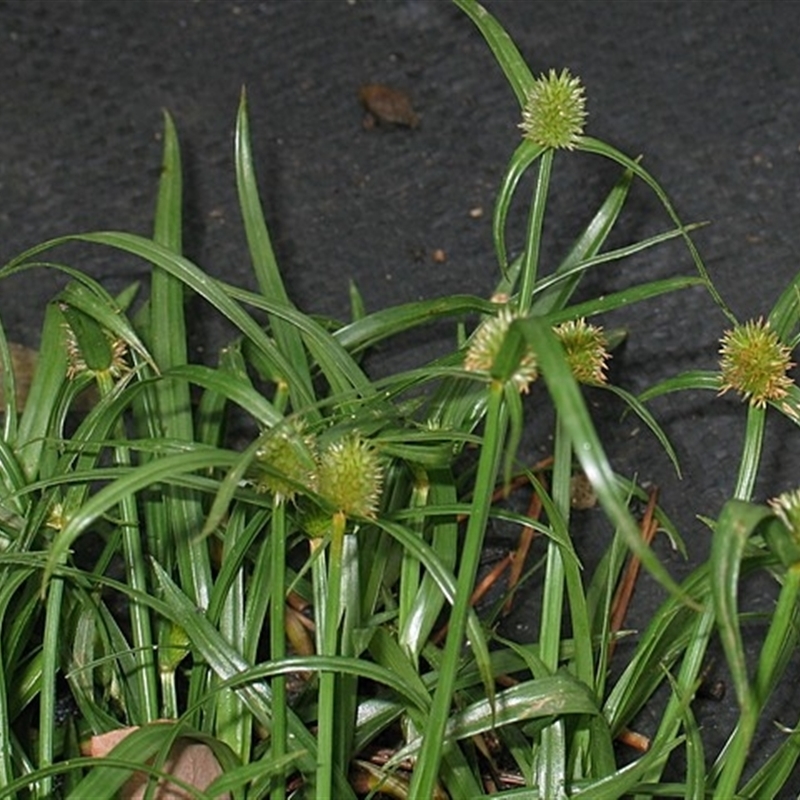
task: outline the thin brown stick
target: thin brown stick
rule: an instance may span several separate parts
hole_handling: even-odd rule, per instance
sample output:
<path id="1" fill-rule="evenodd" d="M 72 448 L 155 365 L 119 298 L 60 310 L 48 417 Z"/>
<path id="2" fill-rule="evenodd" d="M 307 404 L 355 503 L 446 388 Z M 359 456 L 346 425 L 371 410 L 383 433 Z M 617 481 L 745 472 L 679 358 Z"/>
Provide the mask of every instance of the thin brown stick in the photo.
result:
<path id="1" fill-rule="evenodd" d="M 610 633 L 615 634 L 621 630 L 628 611 L 642 563 L 637 555 L 631 553 L 625 570 L 617 588 L 611 605 Z M 648 493 L 648 503 L 643 517 L 640 524 L 640 529 L 643 541 L 649 546 L 658 528 L 658 524 L 655 514 L 658 496 L 658 487 L 652 487 Z M 616 645 L 616 639 L 612 638 L 609 644 L 609 659 L 613 653 Z"/>
<path id="2" fill-rule="evenodd" d="M 508 567 L 513 564 L 514 554 L 509 552 L 506 556 L 493 567 L 476 586 L 470 598 L 470 603 L 472 606 L 476 605 L 496 582 Z M 433 643 L 440 644 L 447 632 L 448 628 L 448 624 L 444 624 L 432 637 Z"/>
<path id="3" fill-rule="evenodd" d="M 508 586 L 508 597 L 503 608 L 503 616 L 508 615 L 512 609 L 515 592 L 521 578 L 525 562 L 536 534 L 533 526 L 527 525 L 522 528 L 509 573 Z M 531 497 L 527 511 L 527 517 L 538 522 L 542 509 L 542 500 L 535 491 Z"/>
<path id="4" fill-rule="evenodd" d="M 501 485 L 494 490 L 491 499 L 492 504 L 505 499 L 514 491 L 522 487 L 531 484 L 527 473 L 519 475 L 513 477 L 508 484 Z M 532 466 L 529 471 L 539 476 L 545 470 L 552 466 L 553 461 L 553 457 L 549 456 L 541 460 Z M 467 514 L 462 514 L 457 517 L 457 522 L 464 522 L 468 516 Z M 465 499 L 469 498 L 468 494 Z"/>

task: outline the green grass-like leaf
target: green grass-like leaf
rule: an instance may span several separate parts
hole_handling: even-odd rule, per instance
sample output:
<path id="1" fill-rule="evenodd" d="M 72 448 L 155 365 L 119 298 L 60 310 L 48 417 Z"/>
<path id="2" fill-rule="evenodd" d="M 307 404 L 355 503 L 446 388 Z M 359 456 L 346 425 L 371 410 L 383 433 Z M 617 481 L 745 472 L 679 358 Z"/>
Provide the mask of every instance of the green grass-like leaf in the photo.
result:
<path id="1" fill-rule="evenodd" d="M 0 269 L 0 279 L 34 269 L 56 270 L 69 281 L 46 310 L 40 357 L 24 410 L 16 401 L 11 348 L 0 325 L 5 404 L 0 463 L 0 796 L 52 797 L 59 779 L 66 797 L 113 797 L 134 770 L 158 778 L 175 738 L 186 735 L 210 745 L 225 771 L 206 791 L 183 785 L 190 796 L 353 798 L 391 792 L 408 797 L 588 798 L 777 796 L 789 783 L 800 753 L 796 730 L 742 782 L 767 700 L 784 679 L 799 642 L 797 546 L 773 508 L 750 503 L 764 461 L 767 413 L 800 420 L 800 391 L 794 386 L 765 408 L 746 407 L 743 454 L 731 470 L 732 498 L 712 527 L 712 556 L 678 584 L 643 539 L 631 509 L 651 496 L 634 479 L 614 473 L 553 327 L 561 322 L 604 315 L 676 291 L 702 285 L 730 320 L 735 321 L 712 282 L 693 240 L 661 184 L 641 163 L 602 141 L 581 135 L 575 148 L 612 161 L 623 171 L 564 255 L 547 265 L 541 237 L 549 224 L 549 196 L 562 161 L 571 155 L 525 142 L 516 147 L 501 178 L 492 223 L 493 248 L 500 265 L 492 300 L 457 294 L 372 310 L 351 284 L 349 323 L 309 316 L 289 298 L 263 215 L 245 93 L 241 92 L 232 161 L 256 291 L 221 280 L 182 255 L 183 191 L 180 149 L 174 122 L 167 114 L 152 238 L 112 230 L 61 237 L 32 247 Z M 381 489 L 364 515 L 346 515 L 321 484 L 321 452 L 356 435 L 378 460 Z M 736 691 L 740 717 L 721 753 L 709 753 L 691 706 L 711 641 L 720 635 Z M 471 602 L 488 536 L 499 523 L 534 537 L 519 587 L 497 585 L 487 613 Z M 373 380 L 365 353 L 375 345 L 392 348 L 397 335 L 440 321 L 453 322 L 452 346 L 442 357 Z M 96 279 L 50 258 L 57 248 L 78 242 L 134 256 L 148 265 L 151 277 L 113 297 Z M 627 561 L 637 558 L 669 594 L 644 632 L 612 629 L 612 612 Z M 696 273 L 640 282 L 603 294 L 604 270 L 676 239 L 683 243 Z M 676 468 L 678 457 L 648 402 L 670 392 L 721 390 L 719 372 L 696 371 L 665 378 L 636 398 L 622 386 L 605 387 L 646 425 Z M 520 106 L 535 79 L 501 23 L 474 0 L 454 0 L 486 40 Z M 743 577 L 766 569 L 780 588 L 753 666 L 746 662 L 738 597 Z M 589 576 L 570 493 L 576 463 L 592 483 L 608 533 L 607 549 Z M 193 295 L 235 328 L 237 338 L 205 363 L 191 363 L 184 300 Z M 609 247 L 637 179 L 654 193 L 669 220 L 661 233 Z M 649 751 L 619 769 L 613 738 L 653 704 L 662 687 L 667 691 Z M 497 632 L 503 601 L 524 591 L 531 593 L 532 641 L 519 642 Z M 131 723 L 144 724 L 104 760 L 81 758 L 79 739 Z M 797 278 L 768 313 L 771 326 L 789 344 L 797 344 Z M 464 356 L 481 338 L 469 328 L 499 315 L 508 322 L 485 363 Z M 304 455 L 300 474 L 286 468 L 266 442 L 291 429 Z M 521 789 L 496 770 L 497 792 L 484 787 L 484 736 L 503 748 L 499 759 Z M 542 440 L 552 442 L 552 460 L 531 467 L 521 462 L 532 419 Z M 517 370 L 532 355 L 548 391 L 520 395 Z M 497 491 L 519 479 L 540 518 L 531 519 Z M 683 555 L 691 539 L 657 507 L 654 518 Z M 667 783 L 664 764 L 680 748 L 682 775 Z M 65 691 L 78 710 L 64 725 L 56 717 Z M 394 749 L 386 765 L 372 764 L 369 755 L 386 741 Z M 623 638 L 632 642 L 629 662 L 616 670 L 616 647 Z M 525 202 L 528 220 L 514 231 L 510 208 Z M 522 177 L 536 166 L 532 197 L 520 199 Z M 609 333 L 612 347 L 626 332 Z"/>

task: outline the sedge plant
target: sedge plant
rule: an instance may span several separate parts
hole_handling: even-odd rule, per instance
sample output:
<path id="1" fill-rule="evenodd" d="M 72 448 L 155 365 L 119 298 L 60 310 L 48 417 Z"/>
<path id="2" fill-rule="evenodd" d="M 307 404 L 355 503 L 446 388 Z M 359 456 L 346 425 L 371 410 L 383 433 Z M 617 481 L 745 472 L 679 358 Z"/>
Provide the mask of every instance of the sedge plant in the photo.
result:
<path id="1" fill-rule="evenodd" d="M 187 796 L 202 798 L 466 798 L 777 797 L 797 761 L 797 728 L 762 765 L 750 768 L 747 758 L 766 703 L 796 646 L 800 558 L 797 493 L 782 494 L 770 504 L 752 503 L 767 411 L 798 419 L 798 391 L 787 375 L 800 315 L 794 283 L 765 320 L 740 325 L 717 294 L 690 235 L 659 183 L 637 160 L 587 133 L 587 100 L 581 81 L 564 69 L 535 77 L 498 21 L 473 0 L 454 0 L 484 36 L 520 105 L 521 141 L 501 178 L 492 226 L 499 278 L 492 299 L 456 294 L 368 312 L 354 290 L 351 322 L 321 321 L 297 308 L 285 288 L 262 211 L 244 92 L 236 121 L 234 164 L 240 208 L 257 289 L 251 292 L 214 277 L 182 255 L 182 180 L 177 131 L 168 115 L 152 237 L 110 231 L 66 236 L 33 247 L 2 267 L 0 278 L 37 269 L 57 270 L 70 280 L 45 311 L 38 365 L 24 405 L 18 404 L 11 349 L 0 326 L 4 405 L 0 457 L 0 797 L 115 797 L 135 774 L 156 798 L 176 742 L 189 739 L 206 745 L 219 769 L 209 784 L 171 776 Z M 713 524 L 712 557 L 679 585 L 649 548 L 631 509 L 646 494 L 631 476 L 616 474 L 603 450 L 584 396 L 584 384 L 612 393 L 640 418 L 674 462 L 672 447 L 645 402 L 669 390 L 739 391 L 748 402 L 745 444 L 733 497 Z M 641 398 L 608 383 L 605 367 L 614 338 L 602 329 L 602 314 L 697 284 L 707 288 L 731 329 L 722 335 L 720 370 L 672 377 Z M 540 597 L 536 640 L 512 642 L 496 632 L 495 616 L 479 616 L 471 600 L 489 524 L 496 519 L 527 529 L 545 543 L 540 576 L 525 587 Z M 544 263 L 541 244 L 551 187 L 573 150 L 614 161 L 620 175 L 559 264 Z M 717 634 L 726 650 L 741 714 L 722 753 L 707 755 L 692 707 L 708 645 Z M 620 633 L 611 622 L 615 596 L 628 561 L 638 560 L 669 594 L 619 675 L 609 669 Z M 619 292 L 575 300 L 583 275 L 673 240 L 684 242 L 691 273 L 633 285 Z M 374 380 L 363 364 L 364 351 L 435 319 L 453 322 L 453 347 L 447 356 Z M 115 297 L 85 272 L 57 260 L 60 247 L 75 241 L 138 257 L 150 267 L 149 291 L 134 286 Z M 740 577 L 757 569 L 773 574 L 781 591 L 754 673 L 744 657 L 736 595 Z M 577 465 L 590 481 L 607 521 L 607 552 L 587 576 L 575 540 L 569 488 Z M 190 361 L 184 304 L 194 294 L 238 330 L 213 364 Z M 663 233 L 611 249 L 607 244 L 636 180 L 659 199 L 666 221 Z M 553 452 L 546 476 L 517 457 L 522 430 L 540 419 L 531 402 L 553 406 Z M 668 696 L 648 749 L 622 765 L 615 741 L 664 687 Z M 532 487 L 545 514 L 533 519 L 492 500 L 514 477 Z M 530 171 L 535 183 L 519 245 L 510 244 L 509 211 Z M 128 726 L 133 731 L 105 757 L 86 755 L 82 743 Z M 233 449 L 224 424 L 233 415 L 253 425 L 252 441 Z M 683 753 L 683 776 L 666 784 L 662 776 L 672 753 Z M 654 517 L 680 548 L 680 533 L 658 507 Z M 528 392 L 541 379 L 547 393 Z"/>

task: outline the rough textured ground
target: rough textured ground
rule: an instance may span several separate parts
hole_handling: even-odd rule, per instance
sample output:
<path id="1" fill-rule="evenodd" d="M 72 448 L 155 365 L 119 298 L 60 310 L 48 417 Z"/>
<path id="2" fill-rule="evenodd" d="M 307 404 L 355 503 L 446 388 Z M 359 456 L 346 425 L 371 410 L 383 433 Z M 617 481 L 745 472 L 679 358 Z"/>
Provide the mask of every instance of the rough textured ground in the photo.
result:
<path id="1" fill-rule="evenodd" d="M 160 157 L 161 108 L 174 115 L 184 146 L 187 196 L 186 252 L 212 273 L 246 283 L 249 279 L 231 169 L 232 131 L 240 87 L 247 85 L 255 150 L 271 231 L 291 292 L 302 307 L 326 314 L 346 316 L 348 280 L 356 280 L 369 307 L 456 291 L 489 294 L 496 279 L 488 222 L 497 181 L 518 139 L 516 104 L 485 44 L 456 8 L 438 0 L 267 0 L 261 2 L 61 0 L 0 0 L 0 262 L 51 235 L 94 229 L 149 230 Z M 789 2 L 613 2 L 487 0 L 488 7 L 506 24 L 535 72 L 568 66 L 588 87 L 589 132 L 637 156 L 662 180 L 685 220 L 711 220 L 696 239 L 721 292 L 741 320 L 765 314 L 797 269 L 796 221 L 800 205 L 800 65 L 798 7 Z M 604 407 L 601 427 L 619 469 L 661 485 L 664 505 L 681 524 L 693 562 L 706 552 L 708 535 L 695 514 L 715 515 L 733 485 L 744 413 L 736 400 L 689 395 L 655 405 L 681 457 L 685 479 L 678 483 L 651 438 Z M 712 368 L 724 319 L 703 291 L 693 290 L 641 306 L 606 322 L 629 328 L 629 342 L 615 358 L 614 378 L 634 392 L 667 375 L 689 368 Z M 545 264 L 553 265 L 617 175 L 616 169 L 595 158 L 556 159 L 553 214 L 546 226 Z M 11 338 L 36 346 L 39 311 L 60 283 L 45 272 L 0 286 L 0 317 Z M 356 94 L 362 83 L 386 82 L 409 91 L 422 120 L 417 129 L 365 130 Z M 774 419 L 768 429 L 768 455 L 760 499 L 797 484 L 798 459 L 792 427 Z M 595 290 L 614 291 L 640 276 L 659 277 L 692 270 L 680 248 L 666 248 L 593 278 Z M 144 272 L 140 265 L 96 251 L 73 251 L 62 255 L 118 289 Z M 647 192 L 635 190 L 619 241 L 665 228 L 665 217 Z M 406 338 L 400 347 L 380 353 L 384 367 L 416 363 L 442 346 L 449 330 Z M 225 331 L 198 306 L 194 345 L 208 354 L 222 342 Z M 792 685 L 781 700 L 781 722 L 797 724 L 787 705 L 800 706 Z M 646 584 L 636 599 L 642 620 L 656 600 Z M 528 446 L 533 459 L 547 448 L 533 432 Z M 664 550 L 679 575 L 689 568 Z M 435 249 L 446 252 L 445 264 L 434 263 Z M 713 732 L 717 709 L 703 721 Z"/>

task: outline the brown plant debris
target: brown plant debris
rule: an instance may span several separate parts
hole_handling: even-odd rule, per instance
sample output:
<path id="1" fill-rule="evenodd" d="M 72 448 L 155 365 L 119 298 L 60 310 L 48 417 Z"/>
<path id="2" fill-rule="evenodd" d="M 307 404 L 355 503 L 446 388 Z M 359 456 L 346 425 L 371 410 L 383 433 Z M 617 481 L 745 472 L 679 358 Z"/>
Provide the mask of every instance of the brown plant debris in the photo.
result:
<path id="1" fill-rule="evenodd" d="M 420 118 L 413 108 L 410 97 L 406 92 L 378 83 L 369 83 L 361 86 L 358 93 L 359 100 L 366 112 L 363 124 L 366 129 L 371 129 L 378 125 L 391 125 L 408 127 L 413 129 L 419 126 Z"/>
<path id="2" fill-rule="evenodd" d="M 178 739 L 173 746 L 166 761 L 161 768 L 163 772 L 201 790 L 207 789 L 222 773 L 222 769 L 210 747 L 206 744 L 184 737 Z M 128 727 L 94 736 L 81 747 L 85 755 L 100 758 L 107 756 L 120 742 L 138 728 Z M 147 793 L 149 777 L 143 771 L 133 774 L 125 784 L 118 796 L 123 800 L 142 800 Z M 161 781 L 155 790 L 148 796 L 158 800 L 188 800 L 190 795 L 173 783 Z M 219 795 L 218 800 L 229 800 L 230 795 L 226 793 Z M 163 724 L 170 724 L 165 719 Z"/>

